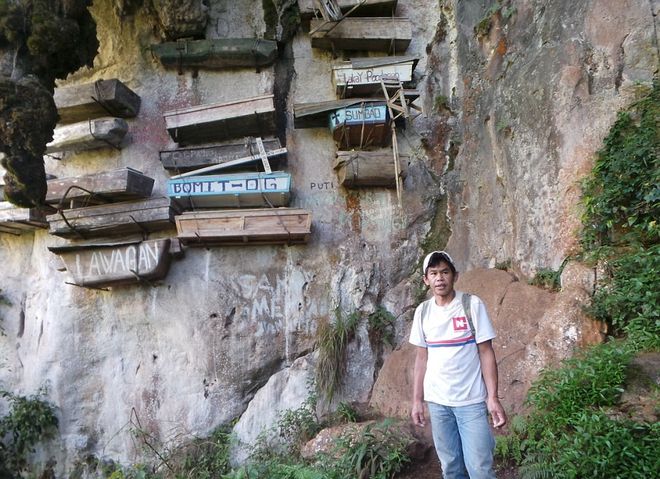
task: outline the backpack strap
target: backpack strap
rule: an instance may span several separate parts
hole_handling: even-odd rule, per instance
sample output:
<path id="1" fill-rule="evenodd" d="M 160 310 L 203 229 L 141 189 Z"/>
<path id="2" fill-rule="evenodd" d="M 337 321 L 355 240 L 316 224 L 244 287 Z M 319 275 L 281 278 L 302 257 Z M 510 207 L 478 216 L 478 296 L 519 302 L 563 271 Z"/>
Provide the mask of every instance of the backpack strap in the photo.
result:
<path id="1" fill-rule="evenodd" d="M 476 341 L 476 330 L 474 326 L 472 318 L 471 305 L 471 299 L 472 295 L 468 293 L 463 293 L 462 298 L 462 305 L 466 315 L 470 330 L 473 336 L 475 336 L 475 343 Z"/>
<path id="2" fill-rule="evenodd" d="M 472 294 L 464 292 L 462 296 L 462 305 L 467 319 L 471 334 L 475 337 L 475 343 L 476 341 L 476 329 L 473 322 L 472 318 L 471 305 L 471 300 Z M 430 301 L 427 300 L 422 303 L 422 308 L 420 322 L 421 320 L 421 326 L 422 332 L 424 331 L 423 326 L 424 319 L 427 315 L 430 305 Z"/>

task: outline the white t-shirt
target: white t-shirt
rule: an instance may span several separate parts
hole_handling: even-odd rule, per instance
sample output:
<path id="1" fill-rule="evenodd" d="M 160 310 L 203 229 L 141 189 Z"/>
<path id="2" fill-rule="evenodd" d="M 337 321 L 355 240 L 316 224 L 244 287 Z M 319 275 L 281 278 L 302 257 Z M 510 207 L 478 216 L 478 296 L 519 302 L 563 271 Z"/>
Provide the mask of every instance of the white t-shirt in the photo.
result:
<path id="1" fill-rule="evenodd" d="M 477 344 L 494 338 L 496 335 L 483 302 L 475 295 L 471 296 L 471 315 L 477 337 L 472 335 L 462 304 L 463 292 L 457 291 L 455 297 L 449 305 L 438 306 L 433 297 L 418 306 L 415 313 L 409 341 L 414 345 L 427 348 L 428 356 L 426 371 L 424 379 L 424 400 L 430 402 L 452 407 L 470 405 L 484 401 L 487 397 L 487 391 L 482 376 Z"/>

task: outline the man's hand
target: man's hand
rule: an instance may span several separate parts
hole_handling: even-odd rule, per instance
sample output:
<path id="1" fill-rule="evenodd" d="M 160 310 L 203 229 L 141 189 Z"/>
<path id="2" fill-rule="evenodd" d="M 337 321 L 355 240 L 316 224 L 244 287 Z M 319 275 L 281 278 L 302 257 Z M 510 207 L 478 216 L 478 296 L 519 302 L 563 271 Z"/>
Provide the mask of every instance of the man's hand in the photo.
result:
<path id="1" fill-rule="evenodd" d="M 507 417 L 505 412 L 498 398 L 496 397 L 489 397 L 487 401 L 487 407 L 492 419 L 494 428 L 498 428 L 505 425 L 507 421 Z"/>
<path id="2" fill-rule="evenodd" d="M 423 402 L 417 401 L 413 403 L 411 415 L 413 423 L 417 426 L 422 427 L 426 426 Z"/>

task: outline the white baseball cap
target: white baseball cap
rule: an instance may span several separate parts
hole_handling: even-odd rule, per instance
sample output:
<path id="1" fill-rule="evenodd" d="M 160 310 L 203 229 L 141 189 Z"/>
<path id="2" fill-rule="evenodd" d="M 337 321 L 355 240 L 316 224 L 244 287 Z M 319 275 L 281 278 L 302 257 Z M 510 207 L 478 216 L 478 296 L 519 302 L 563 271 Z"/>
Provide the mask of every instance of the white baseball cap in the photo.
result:
<path id="1" fill-rule="evenodd" d="M 439 260 L 445 261 L 452 266 L 454 270 L 457 270 L 456 266 L 453 260 L 449 254 L 445 251 L 433 251 L 426 256 L 423 262 L 423 273 L 425 276 L 429 263 L 434 255 L 438 255 L 440 256 Z"/>

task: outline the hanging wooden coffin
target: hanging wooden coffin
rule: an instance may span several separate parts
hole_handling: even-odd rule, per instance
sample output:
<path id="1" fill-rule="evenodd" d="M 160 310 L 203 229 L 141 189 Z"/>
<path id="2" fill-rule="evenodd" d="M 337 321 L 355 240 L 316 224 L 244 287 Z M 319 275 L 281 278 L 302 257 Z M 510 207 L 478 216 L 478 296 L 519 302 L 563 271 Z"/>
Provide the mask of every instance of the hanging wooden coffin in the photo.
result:
<path id="1" fill-rule="evenodd" d="M 176 222 L 179 239 L 185 244 L 192 245 L 223 244 L 228 245 L 261 244 L 286 244 L 303 243 L 307 241 L 311 231 L 311 213 L 307 210 L 292 208 L 267 208 L 263 209 L 239 210 L 223 210 L 196 212 L 186 212 L 176 217 Z"/>
<path id="2" fill-rule="evenodd" d="M 134 117 L 138 114 L 141 102 L 141 98 L 116 78 L 78 85 L 56 88 L 54 92 L 54 100 L 60 117 L 59 122 L 65 124 L 107 116 L 126 118 Z"/>
<path id="3" fill-rule="evenodd" d="M 167 187 L 168 195 L 184 208 L 230 207 L 231 208 L 269 206 L 288 206 L 290 193 L 291 175 L 284 172 L 273 172 L 271 173 L 243 173 L 219 175 L 192 176 L 169 180 Z"/>
<path id="4" fill-rule="evenodd" d="M 132 233 L 148 233 L 169 228 L 174 224 L 174 216 L 178 211 L 177 205 L 172 205 L 170 199 L 166 197 L 158 197 L 140 201 L 122 202 L 61 211 L 47 217 L 50 234 L 67 238 L 86 238 L 121 235 Z"/>
<path id="5" fill-rule="evenodd" d="M 407 87 L 413 78 L 413 72 L 419 58 L 408 56 L 390 56 L 388 57 L 374 57 L 358 58 L 336 64 L 332 67 L 333 73 L 333 81 L 337 95 L 342 98 L 383 94 L 381 82 L 400 82 Z"/>
<path id="6" fill-rule="evenodd" d="M 389 125 L 389 118 L 386 104 L 382 102 L 370 102 L 339 109 L 329 115 L 329 125 L 335 140 L 341 148 L 351 148 L 355 147 L 362 148 L 373 146 L 385 146 L 391 139 L 391 131 Z"/>
<path id="7" fill-rule="evenodd" d="M 63 202 L 62 207 L 73 207 L 77 204 L 85 203 L 90 204 L 96 204 L 141 198 L 146 198 L 150 196 L 154 185 L 154 179 L 144 175 L 139 171 L 128 167 L 119 169 L 75 177 L 49 180 L 46 202 L 52 204 Z"/>
<path id="8" fill-rule="evenodd" d="M 345 14 L 349 12 L 351 17 L 363 16 L 380 17 L 392 16 L 396 8 L 397 0 L 336 0 L 336 4 L 340 7 L 341 12 Z M 309 22 L 319 8 L 316 0 L 298 0 L 299 7 L 302 21 L 305 28 L 309 28 Z"/>
<path id="9" fill-rule="evenodd" d="M 46 214 L 41 210 L 34 208 L 21 208 L 5 201 L 0 201 L 0 233 L 8 233 L 18 235 L 38 229 L 48 228 L 48 224 L 46 220 Z"/>
<path id="10" fill-rule="evenodd" d="M 57 247 L 49 247 L 50 251 L 60 256 L 73 279 L 74 284 L 85 287 L 98 287 L 111 286 L 157 280 L 165 277 L 169 269 L 171 258 L 170 249 L 171 239 L 162 239 L 127 242 L 84 244 L 75 244 Z"/>
<path id="11" fill-rule="evenodd" d="M 216 69 L 240 67 L 260 67 L 272 64 L 277 56 L 277 43 L 274 41 L 255 38 L 220 38 L 222 39 L 192 40 L 183 40 L 152 45 L 151 50 L 163 66 L 181 69 L 186 67 Z"/>
<path id="12" fill-rule="evenodd" d="M 128 125 L 126 121 L 120 118 L 113 118 L 108 117 L 59 126 L 56 127 L 53 134 L 53 140 L 47 144 L 46 153 L 55 153 L 69 151 L 80 151 L 111 147 L 119 148 L 128 130 Z"/>
<path id="13" fill-rule="evenodd" d="M 361 187 L 381 187 L 396 188 L 396 175 L 394 155 L 392 149 L 368 151 L 338 151 L 334 167 L 337 173 L 340 184 L 346 188 Z M 399 175 L 405 178 L 405 172 L 409 157 L 401 155 L 398 160 L 399 166 Z"/>
<path id="14" fill-rule="evenodd" d="M 310 25 L 311 47 L 329 50 L 346 50 L 379 51 L 397 54 L 404 53 L 412 39 L 412 25 L 409 19 L 401 17 L 345 17 L 340 22 L 328 21 L 321 19 L 312 19 Z"/>
<path id="15" fill-rule="evenodd" d="M 165 112 L 164 117 L 167 130 L 173 140 L 182 145 L 196 143 L 220 141 L 247 136 L 265 136 L 275 132 L 275 111 L 273 99 L 273 94 L 256 97 L 224 103 L 207 104 L 180 110 Z"/>
<path id="16" fill-rule="evenodd" d="M 161 151 L 160 158 L 164 168 L 172 172 L 180 173 L 217 164 L 225 163 L 250 156 L 259 156 L 259 151 L 255 141 L 253 139 L 240 143 L 226 144 L 214 146 Z M 281 142 L 277 139 L 263 139 L 264 149 L 268 152 L 281 149 Z M 269 160 L 273 159 L 269 155 Z M 277 156 L 281 158 L 282 154 Z"/>

